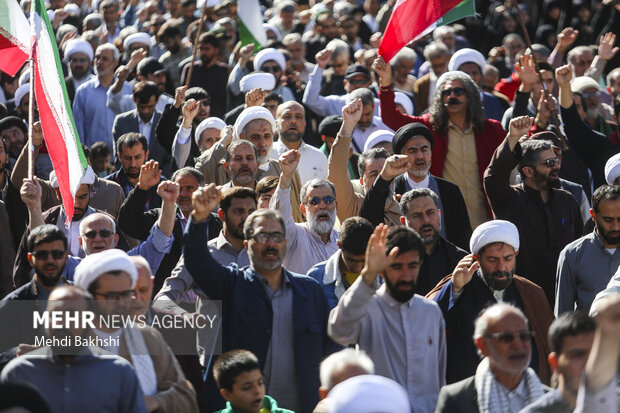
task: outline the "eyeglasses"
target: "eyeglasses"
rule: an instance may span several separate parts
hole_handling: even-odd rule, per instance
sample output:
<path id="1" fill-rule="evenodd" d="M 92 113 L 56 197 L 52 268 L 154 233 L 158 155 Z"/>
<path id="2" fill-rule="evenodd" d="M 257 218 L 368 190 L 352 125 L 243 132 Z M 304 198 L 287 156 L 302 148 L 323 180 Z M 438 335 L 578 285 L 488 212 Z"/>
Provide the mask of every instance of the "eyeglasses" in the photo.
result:
<path id="1" fill-rule="evenodd" d="M 199 102 L 201 106 L 206 107 L 210 106 L 210 99 L 204 99 Z"/>
<path id="2" fill-rule="evenodd" d="M 284 234 L 280 232 L 276 232 L 270 233 L 261 232 L 256 234 L 252 237 L 256 242 L 261 243 L 267 243 L 270 239 L 275 242 L 278 243 L 282 242 L 285 238 Z"/>
<path id="3" fill-rule="evenodd" d="M 490 334 L 486 334 L 485 337 L 495 339 L 502 343 L 512 343 L 517 336 L 522 341 L 526 342 L 531 340 L 534 336 L 534 331 L 522 331 L 517 333 L 507 332 L 498 333 Z"/>
<path id="4" fill-rule="evenodd" d="M 315 206 L 319 205 L 322 201 L 327 205 L 331 205 L 337 199 L 333 196 L 326 196 L 322 198 L 318 197 L 314 197 L 310 198 L 307 202 L 307 204 L 311 206 Z"/>
<path id="5" fill-rule="evenodd" d="M 135 298 L 137 293 L 133 290 L 125 290 L 127 291 L 115 292 L 101 293 L 97 292 L 93 292 L 93 295 L 100 296 L 101 296 L 108 300 L 115 300 L 128 299 Z"/>
<path id="6" fill-rule="evenodd" d="M 37 260 L 47 260 L 50 254 L 54 260 L 58 260 L 64 257 L 66 251 L 62 250 L 40 250 L 32 253 L 32 255 L 34 255 Z"/>
<path id="7" fill-rule="evenodd" d="M 596 92 L 583 93 L 581 94 L 582 98 L 586 99 L 591 98 L 596 98 L 600 97 L 600 92 L 598 91 L 594 91 Z"/>
<path id="8" fill-rule="evenodd" d="M 362 85 L 367 83 L 370 81 L 367 79 L 347 79 L 348 83 L 354 86 Z"/>
<path id="9" fill-rule="evenodd" d="M 276 73 L 281 71 L 281 68 L 277 65 L 273 65 L 275 66 L 264 66 L 260 69 L 264 72 L 271 73 Z"/>
<path id="10" fill-rule="evenodd" d="M 81 236 L 85 237 L 89 239 L 95 239 L 98 233 L 102 238 L 107 238 L 114 234 L 110 231 L 105 229 L 99 231 L 93 230 L 86 232 Z"/>
<path id="11" fill-rule="evenodd" d="M 461 96 L 465 95 L 466 91 L 466 89 L 462 87 L 454 87 L 456 88 L 444 89 L 441 93 L 442 97 L 449 97 L 453 92 L 455 96 Z"/>
<path id="12" fill-rule="evenodd" d="M 541 162 L 541 165 L 544 165 L 550 168 L 560 164 L 560 160 L 557 158 L 550 158 Z"/>

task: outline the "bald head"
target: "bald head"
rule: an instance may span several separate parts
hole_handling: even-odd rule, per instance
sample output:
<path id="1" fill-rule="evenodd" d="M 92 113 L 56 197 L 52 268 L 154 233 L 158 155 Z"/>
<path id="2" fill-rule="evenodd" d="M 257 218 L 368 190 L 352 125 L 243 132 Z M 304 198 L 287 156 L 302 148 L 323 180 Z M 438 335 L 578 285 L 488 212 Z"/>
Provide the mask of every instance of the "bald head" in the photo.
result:
<path id="1" fill-rule="evenodd" d="M 277 110 L 276 112 L 276 116 L 277 118 L 281 117 L 283 112 L 287 109 L 293 107 L 294 107 L 299 110 L 303 113 L 305 114 L 305 110 L 303 106 L 299 103 L 295 101 L 288 101 L 279 105 Z"/>
<path id="2" fill-rule="evenodd" d="M 297 102 L 293 101 L 288 101 L 279 106 L 276 113 L 276 123 L 279 136 L 289 149 L 297 149 L 301 141 L 306 128 L 305 111 L 303 106 Z"/>
<path id="3" fill-rule="evenodd" d="M 522 310 L 512 305 L 505 303 L 497 303 L 487 308 L 478 318 L 475 323 L 474 339 L 482 337 L 486 334 L 490 327 L 501 324 L 504 319 L 515 317 L 520 318 L 527 327 L 528 321 Z"/>

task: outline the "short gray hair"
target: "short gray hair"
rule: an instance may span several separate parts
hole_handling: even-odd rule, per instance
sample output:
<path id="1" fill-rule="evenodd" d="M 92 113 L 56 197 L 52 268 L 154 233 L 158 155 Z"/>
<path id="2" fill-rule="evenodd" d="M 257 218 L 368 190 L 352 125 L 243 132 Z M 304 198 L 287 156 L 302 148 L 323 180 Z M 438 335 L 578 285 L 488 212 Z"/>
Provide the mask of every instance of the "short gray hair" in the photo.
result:
<path id="1" fill-rule="evenodd" d="M 231 158 L 234 151 L 238 148 L 242 146 L 249 146 L 253 151 L 255 155 L 255 158 L 258 159 L 258 152 L 256 147 L 251 141 L 245 140 L 239 140 L 235 142 L 231 144 L 230 144 L 226 150 L 225 157 L 225 162 L 229 162 Z"/>
<path id="2" fill-rule="evenodd" d="M 446 26 L 441 26 L 437 28 L 433 31 L 433 38 L 434 40 L 438 40 L 445 34 L 451 33 L 456 36 L 456 32 L 455 29 L 448 25 L 444 25 Z"/>
<path id="3" fill-rule="evenodd" d="M 341 39 L 333 39 L 326 45 L 325 49 L 332 51 L 332 61 L 338 57 L 343 55 L 348 58 L 350 56 L 349 45 Z"/>
<path id="4" fill-rule="evenodd" d="M 244 236 L 245 240 L 250 240 L 254 234 L 254 222 L 259 219 L 263 218 L 264 219 L 271 220 L 279 222 L 282 228 L 283 235 L 286 235 L 286 228 L 284 220 L 278 211 L 273 210 L 269 209 L 258 209 L 248 216 L 244 224 L 243 231 Z"/>
<path id="5" fill-rule="evenodd" d="M 374 96 L 370 89 L 366 88 L 358 88 L 350 93 L 348 101 L 351 102 L 357 98 L 360 98 L 363 106 L 368 106 L 370 105 L 374 107 L 375 102 L 374 101 Z"/>
<path id="6" fill-rule="evenodd" d="M 333 183 L 326 179 L 322 178 L 316 178 L 309 181 L 304 184 L 300 191 L 300 199 L 302 203 L 305 203 L 305 199 L 307 192 L 311 189 L 319 188 L 324 187 L 329 187 L 332 191 L 335 197 L 336 195 L 336 189 Z"/>
<path id="7" fill-rule="evenodd" d="M 417 59 L 417 55 L 414 50 L 408 47 L 405 47 L 399 51 L 390 61 L 390 65 L 395 65 L 398 61 L 402 59 L 411 60 L 415 61 Z"/>
<path id="8" fill-rule="evenodd" d="M 590 47 L 586 46 L 577 46 L 568 52 L 567 56 L 567 60 L 570 64 L 574 66 L 574 61 L 578 55 L 579 55 L 585 52 L 589 52 L 592 56 L 594 56 L 594 52 L 593 51 Z"/>
<path id="9" fill-rule="evenodd" d="M 112 227 L 113 233 L 116 233 L 116 223 L 113 217 L 106 213 L 98 212 L 89 215 L 82 219 L 79 225 L 79 231 L 80 237 L 83 237 L 86 225 L 90 223 L 99 219 L 103 219 L 107 221 Z"/>
<path id="10" fill-rule="evenodd" d="M 525 315 L 522 310 L 515 306 L 507 303 L 502 302 L 494 304 L 482 310 L 479 316 L 475 321 L 474 336 L 473 335 L 474 340 L 483 337 L 486 333 L 488 329 L 489 319 L 487 314 L 491 312 L 498 312 L 502 310 L 510 311 L 519 315 L 524 321 L 526 325 L 529 325 L 528 319 Z"/>
<path id="11" fill-rule="evenodd" d="M 446 56 L 450 57 L 452 54 L 450 50 L 440 41 L 433 41 L 427 45 L 424 49 L 423 53 L 425 60 L 429 61 L 432 59 L 437 58 L 442 56 Z"/>
<path id="12" fill-rule="evenodd" d="M 409 191 L 402 195 L 400 202 L 401 215 L 406 216 L 409 210 L 408 204 L 415 199 L 422 197 L 430 197 L 433 201 L 437 208 L 439 199 L 436 193 L 428 188 L 417 188 Z"/>
<path id="13" fill-rule="evenodd" d="M 120 52 L 117 47 L 110 43 L 105 43 L 98 46 L 95 52 L 95 56 L 96 55 L 98 51 L 103 51 L 108 50 L 112 52 L 114 61 L 118 61 L 120 57 Z"/>
<path id="14" fill-rule="evenodd" d="M 342 350 L 332 354 L 322 361 L 320 365 L 320 378 L 321 386 L 329 390 L 334 387 L 335 384 L 333 378 L 334 371 L 343 369 L 344 367 L 355 366 L 366 372 L 368 374 L 374 374 L 374 363 L 367 354 L 363 351 L 350 348 L 346 348 Z"/>

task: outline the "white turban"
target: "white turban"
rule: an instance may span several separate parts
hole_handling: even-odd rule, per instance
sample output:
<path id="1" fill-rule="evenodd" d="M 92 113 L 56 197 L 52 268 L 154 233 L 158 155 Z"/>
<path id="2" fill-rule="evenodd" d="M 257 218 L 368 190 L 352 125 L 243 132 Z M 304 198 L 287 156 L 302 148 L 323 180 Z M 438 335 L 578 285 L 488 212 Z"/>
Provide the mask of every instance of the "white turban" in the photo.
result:
<path id="1" fill-rule="evenodd" d="M 401 385 L 394 381 L 388 378 L 376 375 L 360 375 L 348 379 L 334 386 L 330 392 L 328 398 L 328 407 L 330 412 L 335 413 L 372 413 L 376 412 L 391 413 L 410 413 L 411 409 L 407 393 Z"/>
<path id="2" fill-rule="evenodd" d="M 574 93 L 584 93 L 586 89 L 594 88 L 600 90 L 599 84 L 595 80 L 588 76 L 582 76 L 574 79 L 571 83 L 571 91 Z"/>
<path id="3" fill-rule="evenodd" d="M 274 89 L 276 84 L 275 76 L 271 73 L 258 72 L 254 72 L 243 77 L 240 82 L 240 88 L 241 92 L 245 93 L 251 90 L 259 87 L 266 91 L 270 91 Z"/>
<path id="4" fill-rule="evenodd" d="M 67 42 L 65 47 L 65 51 L 64 56 L 65 56 L 65 60 L 69 60 L 70 56 L 75 53 L 83 53 L 87 55 L 90 62 L 92 62 L 94 57 L 93 49 L 91 45 L 88 41 L 81 39 L 72 39 Z"/>
<path id="5" fill-rule="evenodd" d="M 438 79 L 436 83 L 436 89 L 443 85 L 443 84 L 448 76 L 453 74 L 457 74 L 465 76 L 471 79 L 471 78 L 467 73 L 457 70 L 453 70 L 455 71 L 449 71 L 442 74 Z"/>
<path id="6" fill-rule="evenodd" d="M 395 95 L 394 100 L 396 104 L 398 104 L 402 105 L 405 110 L 407 115 L 413 115 L 414 108 L 411 99 L 405 94 L 401 92 L 395 91 Z"/>
<path id="7" fill-rule="evenodd" d="M 262 26 L 265 31 L 270 30 L 276 35 L 276 40 L 280 41 L 282 38 L 281 34 L 278 28 L 272 24 L 267 23 L 263 23 Z"/>
<path id="8" fill-rule="evenodd" d="M 91 167 L 92 166 L 88 166 L 81 180 L 80 181 L 80 185 L 83 184 L 91 185 L 94 184 L 96 175 Z M 59 188 L 59 184 L 57 180 L 56 174 L 54 170 L 50 171 L 49 179 L 50 185 L 55 188 Z"/>
<path id="9" fill-rule="evenodd" d="M 201 122 L 197 127 L 195 131 L 195 140 L 197 144 L 200 142 L 200 137 L 202 133 L 206 129 L 210 128 L 214 128 L 220 130 L 220 131 L 227 126 L 225 122 L 219 118 L 215 117 L 208 117 Z"/>
<path id="10" fill-rule="evenodd" d="M 273 132 L 275 132 L 276 127 L 276 123 L 274 118 L 271 112 L 267 109 L 261 106 L 255 106 L 244 109 L 238 117 L 235 123 L 234 128 L 234 134 L 235 138 L 239 138 L 240 133 L 241 133 L 246 125 L 250 122 L 257 119 L 262 119 L 268 121 L 270 124 Z"/>
<path id="11" fill-rule="evenodd" d="M 376 145 L 383 142 L 387 142 L 392 143 L 393 138 L 394 134 L 392 131 L 384 130 L 377 130 L 369 135 L 365 143 L 364 148 L 364 152 L 372 148 Z"/>
<path id="12" fill-rule="evenodd" d="M 515 251 L 519 251 L 519 233 L 517 227 L 511 222 L 503 220 L 492 220 L 480 225 L 474 230 L 470 239 L 470 249 L 473 254 L 478 254 L 481 249 L 487 245 L 492 243 L 501 242 L 511 245 Z"/>
<path id="13" fill-rule="evenodd" d="M 274 48 L 266 48 L 257 53 L 254 60 L 254 68 L 257 70 L 261 70 L 261 66 L 266 62 L 270 60 L 274 60 L 280 67 L 283 71 L 286 67 L 286 63 L 284 55 L 281 52 Z"/>
<path id="14" fill-rule="evenodd" d="M 128 51 L 131 45 L 135 43 L 139 43 L 144 44 L 150 46 L 151 42 L 151 36 L 144 32 L 139 32 L 128 36 L 123 42 L 123 50 Z"/>
<path id="15" fill-rule="evenodd" d="M 99 276 L 106 273 L 116 271 L 123 271 L 129 274 L 131 281 L 131 289 L 135 287 L 138 276 L 137 268 L 128 256 L 126 252 L 118 249 L 110 249 L 97 253 L 91 254 L 85 257 L 75 269 L 74 278 L 74 284 L 82 289 L 87 290 L 92 283 L 97 280 Z"/>
<path id="16" fill-rule="evenodd" d="M 25 70 L 20 76 L 18 80 L 18 85 L 20 86 L 29 83 L 30 79 L 30 70 Z"/>
<path id="17" fill-rule="evenodd" d="M 457 50 L 451 58 L 448 65 L 448 70 L 451 71 L 458 70 L 460 66 L 466 63 L 474 63 L 480 67 L 480 71 L 482 72 L 486 64 L 486 61 L 483 55 L 478 51 L 474 49 L 468 48 Z"/>
<path id="18" fill-rule="evenodd" d="M 16 90 L 16 91 L 14 95 L 14 100 L 15 106 L 19 106 L 20 105 L 23 98 L 29 93 L 30 89 L 30 83 L 28 82 L 23 84 Z"/>
<path id="19" fill-rule="evenodd" d="M 607 184 L 613 186 L 615 181 L 620 175 L 620 152 L 607 160 L 604 170 L 605 174 L 605 177 Z"/>
<path id="20" fill-rule="evenodd" d="M 81 10 L 79 6 L 77 4 L 73 3 L 67 3 L 63 8 L 63 10 L 67 12 L 70 15 L 75 15 L 80 16 L 81 14 Z"/>

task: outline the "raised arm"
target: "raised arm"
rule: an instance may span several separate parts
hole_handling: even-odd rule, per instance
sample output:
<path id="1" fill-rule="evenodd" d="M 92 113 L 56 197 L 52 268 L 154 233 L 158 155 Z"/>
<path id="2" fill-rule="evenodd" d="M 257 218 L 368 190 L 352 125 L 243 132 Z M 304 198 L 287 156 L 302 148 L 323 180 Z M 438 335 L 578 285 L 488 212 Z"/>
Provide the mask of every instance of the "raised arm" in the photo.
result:
<path id="1" fill-rule="evenodd" d="M 312 73 L 310 74 L 308 83 L 305 89 L 302 101 L 303 103 L 319 116 L 327 116 L 331 114 L 328 109 L 328 105 L 326 97 L 321 96 L 320 93 L 322 78 L 323 73 L 332 56 L 332 51 L 325 49 L 316 54 L 316 64 Z"/>
<path id="2" fill-rule="evenodd" d="M 193 121 L 200 108 L 200 104 L 194 99 L 190 99 L 183 105 L 182 112 L 183 116 L 181 124 L 176 133 L 174 139 L 172 153 L 176 164 L 178 168 L 182 168 L 185 164 L 191 152 L 191 144 L 190 140 Z"/>
<path id="3" fill-rule="evenodd" d="M 381 114 L 381 118 L 385 124 L 395 131 L 407 124 L 413 122 L 420 121 L 420 117 L 411 116 L 400 113 L 397 109 L 394 99 L 394 92 L 392 88 L 392 74 L 390 66 L 380 55 L 374 62 L 372 67 L 379 77 L 379 83 L 380 89 L 379 94 Z"/>
<path id="4" fill-rule="evenodd" d="M 287 243 L 288 248 L 292 248 L 296 245 L 298 235 L 297 233 L 299 229 L 294 221 L 292 213 L 291 197 L 290 193 L 292 185 L 292 181 L 301 156 L 297 150 L 289 150 L 281 155 L 279 159 L 279 164 L 281 168 L 281 172 L 278 185 L 270 201 L 269 208 L 278 211 L 284 220 L 285 224 Z"/>
<path id="5" fill-rule="evenodd" d="M 29 223 L 30 231 L 37 227 L 44 224 L 41 207 L 41 186 L 38 179 L 36 177 L 32 180 L 27 178 L 24 178 L 20 191 L 21 198 L 25 205 L 27 206 L 29 215 Z"/>
<path id="6" fill-rule="evenodd" d="M 173 104 L 166 106 L 156 127 L 156 137 L 161 146 L 171 153 L 172 149 L 173 141 L 174 140 L 177 121 L 181 113 L 181 108 L 185 99 L 185 91 L 187 90 L 187 86 L 180 86 L 175 91 L 175 99 Z"/>

